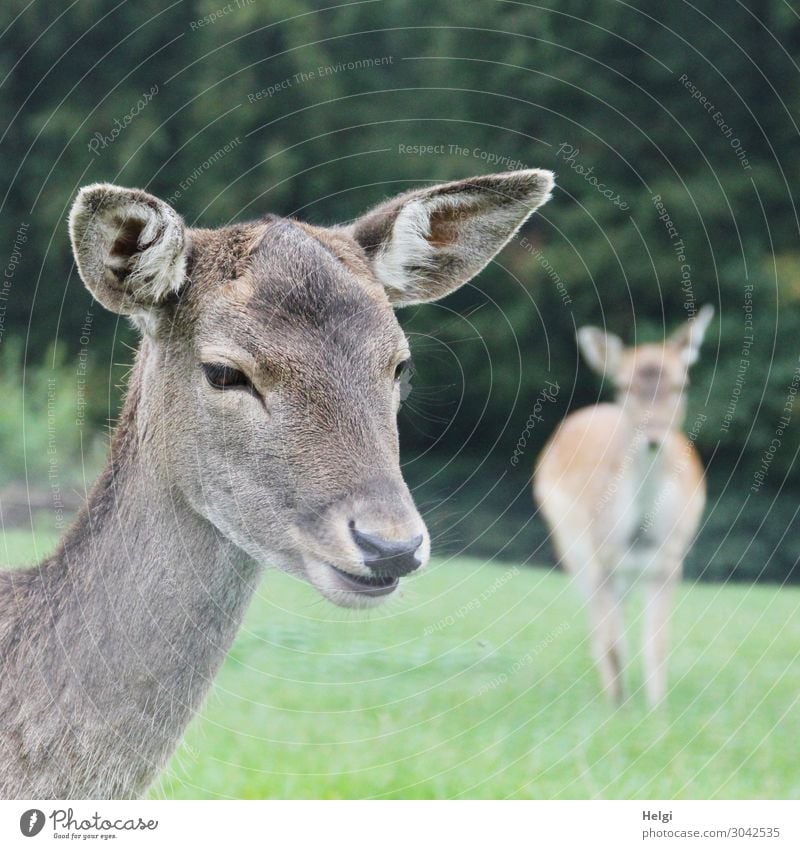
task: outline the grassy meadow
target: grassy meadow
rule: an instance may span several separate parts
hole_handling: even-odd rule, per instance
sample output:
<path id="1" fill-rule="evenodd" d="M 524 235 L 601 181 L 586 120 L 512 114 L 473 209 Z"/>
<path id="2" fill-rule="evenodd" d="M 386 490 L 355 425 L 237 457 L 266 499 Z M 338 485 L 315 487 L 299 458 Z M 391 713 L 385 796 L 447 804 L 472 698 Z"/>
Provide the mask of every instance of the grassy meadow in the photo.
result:
<path id="1" fill-rule="evenodd" d="M 670 693 L 667 704 L 655 713 L 646 710 L 636 656 L 629 671 L 632 693 L 626 705 L 614 711 L 601 700 L 586 640 L 585 612 L 564 575 L 557 572 L 465 559 L 434 562 L 426 572 L 407 582 L 402 596 L 372 612 L 341 611 L 321 600 L 311 588 L 274 571 L 267 573 L 238 638 L 201 715 L 192 724 L 180 749 L 152 791 L 153 798 L 796 798 L 800 793 L 800 662 L 800 590 L 750 585 L 683 585 L 674 614 Z M 53 546 L 53 535 L 7 531 L 0 551 L 4 564 L 30 562 Z M 641 624 L 633 601 L 632 637 Z"/>

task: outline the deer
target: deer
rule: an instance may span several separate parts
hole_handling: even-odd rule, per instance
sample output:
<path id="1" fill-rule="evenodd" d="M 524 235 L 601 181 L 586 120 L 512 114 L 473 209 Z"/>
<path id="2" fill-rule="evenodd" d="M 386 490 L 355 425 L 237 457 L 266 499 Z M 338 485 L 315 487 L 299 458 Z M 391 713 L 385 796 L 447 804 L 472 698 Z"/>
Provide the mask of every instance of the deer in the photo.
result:
<path id="1" fill-rule="evenodd" d="M 397 420 L 401 381 L 411 364 L 410 347 L 393 310 L 442 298 L 478 274 L 551 195 L 554 175 L 543 169 L 527 169 L 426 186 L 392 197 L 348 224 L 324 227 L 277 215 L 211 229 L 189 227 L 168 203 L 142 190 L 100 183 L 80 189 L 69 214 L 69 231 L 76 267 L 89 292 L 106 310 L 129 318 L 141 336 L 105 467 L 54 553 L 35 567 L 0 571 L 0 795 L 4 798 L 109 799 L 141 796 L 162 769 L 206 695 L 236 634 L 263 571 L 271 566 L 309 583 L 322 597 L 341 607 L 366 608 L 383 603 L 430 559 L 430 536 L 400 472 Z"/>
<path id="2" fill-rule="evenodd" d="M 558 559 L 584 598 L 589 617 L 591 648 L 605 694 L 614 705 L 624 700 L 623 673 L 627 659 L 625 615 L 632 589 L 641 589 L 644 600 L 642 651 L 645 695 L 650 708 L 663 702 L 667 689 L 668 621 L 685 559 L 699 527 L 706 501 L 705 471 L 693 441 L 682 432 L 686 411 L 689 367 L 697 361 L 704 334 L 713 317 L 713 307 L 706 305 L 662 343 L 625 347 L 619 336 L 588 325 L 579 329 L 576 341 L 587 364 L 616 390 L 614 403 L 600 403 L 571 412 L 561 423 L 544 446 L 534 469 L 533 494 L 551 535 Z"/>

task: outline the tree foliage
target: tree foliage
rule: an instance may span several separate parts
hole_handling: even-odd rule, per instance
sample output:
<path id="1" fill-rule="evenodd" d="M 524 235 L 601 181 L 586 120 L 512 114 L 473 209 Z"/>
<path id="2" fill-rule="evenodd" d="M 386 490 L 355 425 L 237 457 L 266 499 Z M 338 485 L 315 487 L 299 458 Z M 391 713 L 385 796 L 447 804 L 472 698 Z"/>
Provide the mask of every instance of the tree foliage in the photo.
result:
<path id="1" fill-rule="evenodd" d="M 538 560 L 544 531 L 532 511 L 528 483 L 531 465 L 544 440 L 566 411 L 607 395 L 578 359 L 573 333 L 583 323 L 603 324 L 631 341 L 660 338 L 702 303 L 714 303 L 718 315 L 693 378 L 691 416 L 706 415 L 697 442 L 709 470 L 710 508 L 693 561 L 695 572 L 714 577 L 792 577 L 795 555 L 785 540 L 795 529 L 799 406 L 791 410 L 793 378 L 800 363 L 800 218 L 792 194 L 800 182 L 797 127 L 800 33 L 797 11 L 784 0 L 729 4 L 552 0 L 541 5 L 505 0 L 427 4 L 401 0 L 326 6 L 302 0 L 112 4 L 82 0 L 68 6 L 7 0 L 0 12 L 3 123 L 2 216 L 7 258 L 21 223 L 30 227 L 6 298 L 2 342 L 24 338 L 27 359 L 37 362 L 55 339 L 77 357 L 90 300 L 74 272 L 64 220 L 77 187 L 99 179 L 143 188 L 170 200 L 190 224 L 212 226 L 273 211 L 327 224 L 350 219 L 374 202 L 410 186 L 524 165 L 553 168 L 559 177 L 556 196 L 480 278 L 441 304 L 410 309 L 401 317 L 414 342 L 418 370 L 414 392 L 401 414 L 406 466 L 441 545 Z M 111 363 L 130 360 L 131 330 L 98 310 L 92 328 L 91 357 L 111 374 Z M 534 428 L 526 427 L 533 403 L 547 381 L 557 381 L 561 392 Z M 759 487 L 753 485 L 787 408 L 791 416 Z M 426 156 L 407 152 L 416 144 L 436 147 Z M 113 414 L 114 393 L 94 420 Z M 509 463 L 523 437 L 523 463 Z M 659 216 L 666 209 L 674 234 Z"/>

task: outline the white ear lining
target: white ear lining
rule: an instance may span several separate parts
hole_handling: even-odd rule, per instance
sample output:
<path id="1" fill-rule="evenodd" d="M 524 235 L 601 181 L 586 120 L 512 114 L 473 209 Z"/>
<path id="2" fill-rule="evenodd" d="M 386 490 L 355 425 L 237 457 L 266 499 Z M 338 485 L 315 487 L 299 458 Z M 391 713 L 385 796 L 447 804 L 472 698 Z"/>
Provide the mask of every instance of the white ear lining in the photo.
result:
<path id="1" fill-rule="evenodd" d="M 128 279 L 130 287 L 136 289 L 140 300 L 158 302 L 179 289 L 185 275 L 185 259 L 183 229 L 167 217 L 160 214 L 143 204 L 138 204 L 130 211 L 138 217 L 139 209 L 144 213 L 143 219 L 147 222 L 139 237 L 140 245 L 151 245 L 135 255 Z"/>
<path id="2" fill-rule="evenodd" d="M 691 366 L 697 362 L 705 334 L 714 316 L 714 308 L 707 304 L 702 307 L 688 323 L 687 342 L 682 346 L 681 355 L 687 366 Z"/>
<path id="3" fill-rule="evenodd" d="M 432 267 L 435 250 L 427 238 L 430 233 L 430 211 L 422 200 L 416 200 L 406 204 L 398 214 L 392 228 L 392 235 L 387 241 L 387 245 L 379 252 L 374 261 L 375 274 L 383 285 L 404 292 L 413 289 L 421 275 L 409 273 L 409 260 L 413 258 L 413 265 L 418 268 Z"/>
<path id="4" fill-rule="evenodd" d="M 357 239 L 370 254 L 373 272 L 386 289 L 395 307 L 436 300 L 455 290 L 479 273 L 507 243 L 531 214 L 550 198 L 553 182 L 552 172 L 530 169 L 462 180 L 408 193 L 377 207 L 355 222 L 352 229 Z"/>
<path id="5" fill-rule="evenodd" d="M 388 243 L 374 260 L 375 273 L 383 284 L 402 292 L 411 291 L 425 279 L 425 272 L 435 268 L 437 248 L 428 241 L 431 231 L 431 218 L 433 214 L 448 209 L 454 210 L 474 208 L 481 199 L 476 193 L 461 192 L 457 194 L 435 196 L 408 202 L 396 217 Z M 519 219 L 520 215 L 513 215 L 514 222 Z M 509 240 L 513 234 L 514 230 L 509 235 Z"/>
<path id="6" fill-rule="evenodd" d="M 579 347 L 584 358 L 593 370 L 600 375 L 608 375 L 616 370 L 622 349 L 622 342 L 616 335 L 607 333 L 595 327 L 587 326 L 579 329 L 577 333 L 577 339 Z"/>

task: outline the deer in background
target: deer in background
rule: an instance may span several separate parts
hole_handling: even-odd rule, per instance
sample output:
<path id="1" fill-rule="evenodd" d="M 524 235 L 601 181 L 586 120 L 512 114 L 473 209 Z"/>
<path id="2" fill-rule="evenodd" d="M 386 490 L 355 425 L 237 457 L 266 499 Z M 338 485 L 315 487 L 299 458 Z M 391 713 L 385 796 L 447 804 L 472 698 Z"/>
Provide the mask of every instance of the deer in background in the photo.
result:
<path id="1" fill-rule="evenodd" d="M 132 318 L 142 335 L 107 465 L 90 494 L 87 504 L 52 556 L 34 568 L 0 572 L 0 798 L 130 798 L 143 792 L 164 764 L 203 699 L 237 632 L 263 566 L 276 566 L 308 582 L 335 604 L 353 607 L 379 604 L 429 558 L 429 536 L 400 472 L 396 413 L 410 348 L 392 308 L 439 299 L 475 276 L 507 242 L 531 213 L 548 199 L 554 181 L 549 171 L 525 170 L 423 188 L 391 199 L 345 227 L 322 228 L 275 216 L 213 230 L 188 228 L 168 204 L 142 191 L 100 184 L 81 189 L 70 215 L 70 235 L 79 272 L 90 292 L 109 310 Z"/>
<path id="2" fill-rule="evenodd" d="M 591 646 L 606 694 L 617 704 L 623 697 L 622 673 L 626 657 L 624 615 L 625 598 L 634 585 L 644 590 L 643 655 L 647 700 L 654 707 L 666 694 L 667 628 L 675 588 L 681 578 L 683 561 L 699 526 L 706 498 L 703 465 L 692 442 L 683 433 L 689 368 L 697 359 L 704 334 L 713 316 L 713 308 L 707 305 L 662 344 L 648 344 L 626 348 L 619 337 L 593 327 L 581 327 L 576 338 L 588 365 L 616 388 L 616 402 L 599 404 L 573 412 L 562 422 L 544 448 L 534 471 L 534 495 L 548 524 L 559 559 L 585 596 L 589 610 Z"/>

